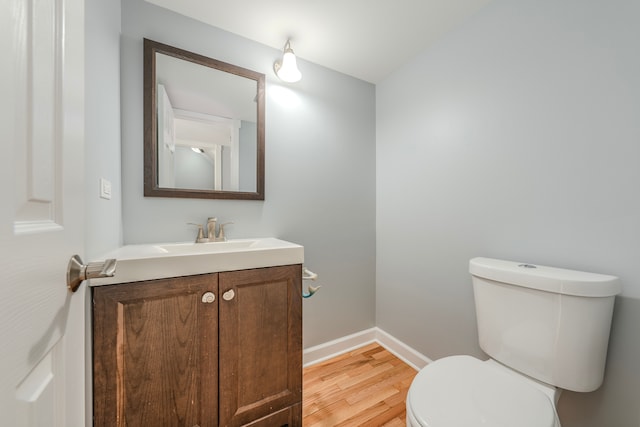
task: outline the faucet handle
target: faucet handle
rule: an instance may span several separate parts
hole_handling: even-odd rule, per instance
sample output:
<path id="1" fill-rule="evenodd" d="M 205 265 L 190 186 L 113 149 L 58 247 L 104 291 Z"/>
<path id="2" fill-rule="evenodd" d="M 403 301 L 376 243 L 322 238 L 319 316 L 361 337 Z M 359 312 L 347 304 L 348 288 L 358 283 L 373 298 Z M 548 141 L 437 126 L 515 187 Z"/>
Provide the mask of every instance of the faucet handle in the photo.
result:
<path id="1" fill-rule="evenodd" d="M 226 241 L 225 230 L 225 226 L 231 224 L 233 224 L 233 222 L 228 222 L 226 223 L 220 224 L 219 229 L 217 240 L 222 241 Z"/>
<path id="2" fill-rule="evenodd" d="M 186 224 L 197 226 L 198 228 L 198 233 L 195 242 L 198 243 L 203 243 L 208 242 L 208 239 L 204 237 L 203 227 L 201 224 L 193 223 L 188 223 Z"/>

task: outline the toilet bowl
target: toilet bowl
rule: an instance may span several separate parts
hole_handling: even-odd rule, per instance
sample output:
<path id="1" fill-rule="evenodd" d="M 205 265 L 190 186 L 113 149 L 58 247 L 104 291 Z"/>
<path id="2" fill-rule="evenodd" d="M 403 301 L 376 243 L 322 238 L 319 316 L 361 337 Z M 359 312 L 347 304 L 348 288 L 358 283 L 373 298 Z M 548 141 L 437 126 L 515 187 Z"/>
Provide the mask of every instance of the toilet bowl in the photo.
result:
<path id="1" fill-rule="evenodd" d="M 561 427 L 555 409 L 556 389 L 536 382 L 499 365 L 491 360 L 484 362 L 473 357 L 464 355 L 445 357 L 430 364 L 421 370 L 414 379 L 408 393 L 406 403 L 407 427 Z"/>
<path id="2" fill-rule="evenodd" d="M 473 286 L 480 348 L 491 358 L 485 362 L 467 355 L 445 357 L 429 364 L 418 373 L 411 384 L 406 401 L 407 427 L 560 427 L 556 406 L 561 388 L 583 393 L 593 391 L 602 384 L 615 295 L 622 291 L 618 277 L 486 258 L 473 258 L 469 264 Z"/>

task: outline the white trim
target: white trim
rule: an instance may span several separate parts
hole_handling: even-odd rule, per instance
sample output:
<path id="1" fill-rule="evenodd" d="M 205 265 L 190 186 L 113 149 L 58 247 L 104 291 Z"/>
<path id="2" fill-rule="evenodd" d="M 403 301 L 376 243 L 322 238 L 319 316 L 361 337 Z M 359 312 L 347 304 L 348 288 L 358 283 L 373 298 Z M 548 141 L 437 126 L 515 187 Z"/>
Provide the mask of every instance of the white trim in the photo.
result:
<path id="1" fill-rule="evenodd" d="M 14 235 L 33 234 L 40 233 L 56 231 L 55 232 L 61 231 L 65 228 L 51 220 L 20 221 L 19 220 L 14 222 Z"/>
<path id="2" fill-rule="evenodd" d="M 417 351 L 381 329 L 376 327 L 333 340 L 304 350 L 303 353 L 303 366 L 307 367 L 340 355 L 369 344 L 373 342 L 376 342 L 414 369 L 419 370 L 432 361 L 432 360 Z"/>
<path id="3" fill-rule="evenodd" d="M 303 367 L 305 367 L 322 362 L 329 359 L 353 350 L 376 341 L 376 328 L 372 328 L 343 337 L 303 350 Z"/>
<path id="4" fill-rule="evenodd" d="M 376 327 L 377 332 L 376 340 L 379 344 L 413 368 L 419 370 L 423 368 L 428 364 L 432 362 L 432 360 L 406 344 L 384 331 Z"/>

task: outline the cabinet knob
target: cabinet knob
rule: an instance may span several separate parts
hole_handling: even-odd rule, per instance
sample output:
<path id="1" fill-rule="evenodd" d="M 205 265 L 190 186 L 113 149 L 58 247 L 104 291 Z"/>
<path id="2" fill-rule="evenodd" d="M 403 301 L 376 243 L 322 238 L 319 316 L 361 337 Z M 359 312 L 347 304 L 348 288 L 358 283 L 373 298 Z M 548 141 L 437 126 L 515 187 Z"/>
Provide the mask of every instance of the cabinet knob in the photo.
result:
<path id="1" fill-rule="evenodd" d="M 215 300 L 215 294 L 212 292 L 207 292 L 203 294 L 202 298 L 202 302 L 205 303 L 213 303 Z"/>
<path id="2" fill-rule="evenodd" d="M 229 301 L 233 299 L 235 297 L 235 293 L 233 289 L 231 289 L 223 293 L 223 298 L 225 301 Z"/>

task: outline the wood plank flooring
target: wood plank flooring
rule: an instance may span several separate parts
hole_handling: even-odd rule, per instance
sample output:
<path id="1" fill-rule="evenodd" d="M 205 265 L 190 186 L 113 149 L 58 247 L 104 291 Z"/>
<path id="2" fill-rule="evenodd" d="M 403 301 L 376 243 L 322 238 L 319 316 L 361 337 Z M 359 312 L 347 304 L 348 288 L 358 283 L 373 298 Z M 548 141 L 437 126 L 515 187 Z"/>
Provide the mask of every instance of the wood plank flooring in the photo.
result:
<path id="1" fill-rule="evenodd" d="M 405 399 L 410 384 L 417 372 L 378 344 L 373 343 L 366 346 L 316 365 L 305 368 L 303 372 L 303 427 L 406 427 Z"/>

